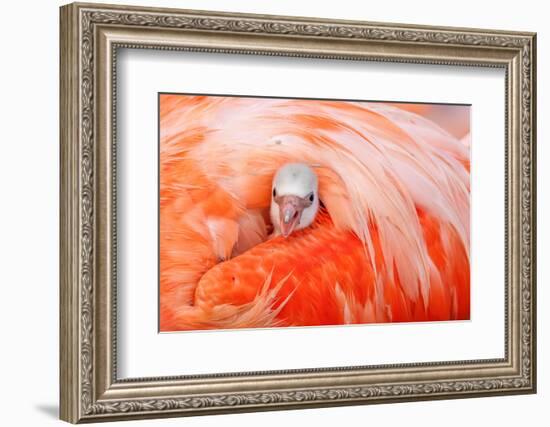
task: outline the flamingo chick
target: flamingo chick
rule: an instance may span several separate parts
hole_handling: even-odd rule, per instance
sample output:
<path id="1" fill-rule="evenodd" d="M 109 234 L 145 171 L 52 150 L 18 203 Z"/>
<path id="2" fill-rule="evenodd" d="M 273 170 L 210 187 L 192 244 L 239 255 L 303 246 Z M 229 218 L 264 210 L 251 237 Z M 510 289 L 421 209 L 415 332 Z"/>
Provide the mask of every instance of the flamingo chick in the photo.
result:
<path id="1" fill-rule="evenodd" d="M 318 184 L 318 180 L 316 174 L 308 165 L 301 163 L 290 163 L 281 167 L 274 176 L 272 187 L 272 201 L 270 209 L 271 220 L 274 227 L 273 237 L 281 235 L 286 238 L 295 230 L 299 230 L 307 227 L 312 224 L 319 209 Z"/>

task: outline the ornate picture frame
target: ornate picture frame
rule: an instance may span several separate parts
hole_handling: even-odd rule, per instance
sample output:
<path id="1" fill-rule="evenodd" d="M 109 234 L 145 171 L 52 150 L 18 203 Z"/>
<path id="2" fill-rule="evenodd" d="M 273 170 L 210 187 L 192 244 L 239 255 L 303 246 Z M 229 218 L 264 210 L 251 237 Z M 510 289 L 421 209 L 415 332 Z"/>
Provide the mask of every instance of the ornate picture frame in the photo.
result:
<path id="1" fill-rule="evenodd" d="M 60 418 L 71 423 L 314 407 L 530 393 L 536 392 L 536 62 L 536 35 L 532 33 L 344 21 L 75 3 L 61 7 L 60 120 L 61 149 L 60 290 Z M 505 168 L 506 203 L 505 222 L 505 327 L 504 357 L 496 359 L 304 369 L 266 372 L 223 373 L 195 376 L 118 379 L 117 374 L 117 345 L 116 316 L 117 304 L 116 165 L 116 72 L 117 50 L 125 48 L 294 57 L 501 68 L 506 73 Z"/>

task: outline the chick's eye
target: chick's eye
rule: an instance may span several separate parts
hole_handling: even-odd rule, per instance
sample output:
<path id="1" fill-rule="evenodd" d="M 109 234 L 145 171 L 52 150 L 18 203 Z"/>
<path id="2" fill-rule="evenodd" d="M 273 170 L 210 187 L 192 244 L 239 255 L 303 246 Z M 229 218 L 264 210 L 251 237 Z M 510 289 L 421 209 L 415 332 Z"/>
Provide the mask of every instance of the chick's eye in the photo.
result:
<path id="1" fill-rule="evenodd" d="M 314 201 L 314 193 L 311 193 L 309 196 L 309 201 L 312 202 Z"/>
<path id="2" fill-rule="evenodd" d="M 276 190 L 274 187 L 272 193 L 274 198 L 275 196 L 276 198 L 277 192 L 276 194 Z"/>

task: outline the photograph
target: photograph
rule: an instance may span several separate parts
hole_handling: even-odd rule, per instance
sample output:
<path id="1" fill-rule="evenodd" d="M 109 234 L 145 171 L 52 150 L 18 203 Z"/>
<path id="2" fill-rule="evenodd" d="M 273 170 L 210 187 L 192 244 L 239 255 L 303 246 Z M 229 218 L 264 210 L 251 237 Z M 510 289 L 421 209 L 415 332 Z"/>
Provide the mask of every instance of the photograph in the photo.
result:
<path id="1" fill-rule="evenodd" d="M 378 323 L 470 320 L 470 105 L 195 94 L 159 93 L 159 328 L 161 332 L 216 329 L 318 326 Z"/>
<path id="2" fill-rule="evenodd" d="M 494 11 L 472 14 L 470 7 L 429 18 L 415 6 L 415 15 L 397 17 L 395 6 L 379 17 L 360 6 L 298 9 L 296 0 L 287 12 L 256 3 L 250 11 L 226 4 L 221 11 L 202 5 L 135 5 L 75 3 L 61 6 L 51 21 L 57 27 L 59 85 L 42 84 L 56 94 L 59 140 L 55 153 L 58 163 L 59 288 L 57 309 L 59 359 L 42 367 L 58 366 L 59 418 L 70 423 L 121 421 L 238 413 L 369 405 L 372 413 L 387 404 L 537 393 L 537 123 L 537 24 L 533 21 L 493 28 Z M 25 227 L 36 224 L 40 181 L 27 174 L 28 153 L 5 157 L 33 183 L 28 192 L 13 184 L 13 193 L 33 203 L 14 205 L 17 215 L 29 215 Z M 36 143 L 42 148 L 44 132 L 56 119 L 31 129 L 27 113 L 7 146 L 22 147 L 21 129 L 37 131 Z M 412 419 L 395 405 L 377 421 Z M 15 84 L 18 100 L 12 111 L 28 111 L 28 100 Z M 433 419 L 460 420 L 443 405 Z M 16 284 L 28 269 L 28 256 L 14 275 Z M 33 50 L 51 62 L 53 49 Z M 511 8 L 498 12 L 517 19 Z M 491 408 L 490 414 L 504 412 L 489 401 Z"/>

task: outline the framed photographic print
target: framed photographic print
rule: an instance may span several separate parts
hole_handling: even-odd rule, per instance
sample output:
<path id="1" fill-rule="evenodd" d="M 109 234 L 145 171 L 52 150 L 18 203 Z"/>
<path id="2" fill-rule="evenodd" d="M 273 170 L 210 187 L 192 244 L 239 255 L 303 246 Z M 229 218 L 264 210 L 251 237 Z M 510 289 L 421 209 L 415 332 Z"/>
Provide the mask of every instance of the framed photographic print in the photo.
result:
<path id="1" fill-rule="evenodd" d="M 536 311 L 535 34 L 528 33 L 88 4 L 73 4 L 61 7 L 61 347 L 60 351 L 61 419 L 74 423 L 84 422 L 527 393 L 536 392 Z"/>

